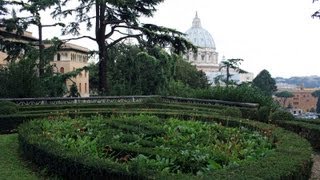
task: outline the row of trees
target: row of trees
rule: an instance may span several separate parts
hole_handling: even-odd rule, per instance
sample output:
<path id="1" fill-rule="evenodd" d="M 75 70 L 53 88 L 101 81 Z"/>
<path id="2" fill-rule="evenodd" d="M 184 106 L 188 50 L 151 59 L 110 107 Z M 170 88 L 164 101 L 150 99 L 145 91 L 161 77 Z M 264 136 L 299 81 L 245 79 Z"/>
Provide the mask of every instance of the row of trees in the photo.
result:
<path id="1" fill-rule="evenodd" d="M 159 47 L 149 48 L 142 48 L 136 45 L 119 44 L 109 50 L 107 56 L 110 60 L 108 66 L 109 77 L 107 76 L 109 82 L 111 82 L 110 91 L 110 95 L 141 95 L 160 94 L 165 95 L 169 93 L 171 85 L 177 82 L 180 82 L 184 85 L 194 89 L 203 88 L 208 88 L 209 86 L 206 75 L 202 71 L 198 71 L 195 66 L 193 66 L 189 63 L 183 60 L 182 57 L 175 54 L 171 55 L 163 49 Z M 98 65 L 92 64 L 90 67 L 90 88 L 97 91 L 99 87 L 98 78 Z"/>
<path id="2" fill-rule="evenodd" d="M 109 94 L 110 84 L 107 77 L 109 76 L 108 69 L 109 60 L 107 56 L 109 49 L 128 38 L 133 38 L 137 39 L 141 46 L 148 47 L 153 47 L 157 46 L 164 47 L 170 46 L 174 53 L 186 52 L 189 48 L 195 50 L 196 48 L 184 38 L 182 33 L 172 29 L 151 24 L 143 24 L 139 22 L 139 18 L 143 16 L 147 17 L 151 17 L 156 10 L 156 6 L 164 0 L 128 0 L 124 1 L 102 0 L 78 0 L 77 5 L 73 4 L 76 0 L 37 0 L 33 1 L 19 0 L 10 1 L 4 0 L 0 0 L 1 7 L 0 11 L 0 15 L 6 15 L 11 4 L 20 8 L 19 11 L 24 11 L 29 14 L 25 16 L 18 16 L 15 14 L 10 18 L 1 18 L 1 24 L 5 26 L 8 31 L 17 31 L 17 33 L 21 33 L 32 24 L 38 26 L 39 39 L 38 43 L 39 49 L 39 73 L 41 77 L 44 72 L 44 63 L 43 52 L 44 48 L 42 38 L 42 28 L 46 27 L 61 26 L 63 35 L 71 34 L 76 37 L 67 40 L 86 38 L 96 42 L 99 50 L 94 52 L 98 54 L 99 60 L 98 67 L 99 82 L 98 90 L 100 94 Z M 41 13 L 52 10 L 52 19 L 59 23 L 44 25 L 41 19 Z M 89 31 L 93 29 L 96 35 L 91 36 L 89 32 L 84 32 L 82 24 L 86 27 L 85 29 Z M 71 15 L 74 20 L 70 22 L 61 22 Z M 131 29 L 133 33 L 128 33 L 128 29 Z"/>

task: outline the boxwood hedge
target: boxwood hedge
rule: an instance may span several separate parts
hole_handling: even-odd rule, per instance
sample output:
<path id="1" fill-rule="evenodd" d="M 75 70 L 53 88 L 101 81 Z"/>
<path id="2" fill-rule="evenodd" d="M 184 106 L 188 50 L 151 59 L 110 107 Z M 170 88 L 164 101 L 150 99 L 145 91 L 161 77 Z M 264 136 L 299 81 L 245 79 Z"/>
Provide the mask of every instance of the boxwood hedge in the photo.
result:
<path id="1" fill-rule="evenodd" d="M 134 110 L 119 111 L 108 114 L 150 114 L 165 118 L 170 117 L 177 117 L 181 119 L 195 120 L 214 121 L 229 126 L 237 127 L 242 126 L 257 130 L 266 135 L 273 140 L 275 146 L 275 150 L 266 156 L 256 161 L 247 162 L 237 167 L 231 167 L 227 169 L 218 170 L 201 177 L 204 179 L 293 179 L 308 179 L 312 163 L 311 160 L 311 154 L 312 150 L 309 142 L 295 134 L 272 125 L 262 123 L 239 118 L 234 118 L 216 115 L 201 113 L 191 113 L 183 111 L 168 112 L 164 111 L 150 111 L 138 112 Z M 34 139 L 33 134 L 37 132 L 41 131 L 41 127 L 33 126 L 32 123 L 24 123 L 19 129 L 19 141 L 24 156 L 39 165 L 45 167 L 50 171 L 58 174 L 68 179 L 98 179 L 102 178 L 119 179 L 199 179 L 198 176 L 190 176 L 182 174 L 176 174 L 156 173 L 147 171 L 142 171 L 131 169 L 125 169 L 121 164 L 89 158 L 86 154 L 72 153 L 64 150 L 64 148 L 51 141 L 46 141 L 43 139 Z M 38 143 L 43 141 L 46 143 Z"/>

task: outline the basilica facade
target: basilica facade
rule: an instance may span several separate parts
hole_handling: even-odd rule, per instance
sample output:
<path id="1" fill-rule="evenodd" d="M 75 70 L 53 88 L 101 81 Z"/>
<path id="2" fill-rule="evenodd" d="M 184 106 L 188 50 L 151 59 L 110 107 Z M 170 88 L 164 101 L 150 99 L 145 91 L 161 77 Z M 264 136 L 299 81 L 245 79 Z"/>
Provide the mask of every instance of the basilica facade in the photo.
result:
<path id="1" fill-rule="evenodd" d="M 220 65 L 218 61 L 218 53 L 216 50 L 216 46 L 213 38 L 211 34 L 207 30 L 202 27 L 200 19 L 197 12 L 192 22 L 192 26 L 185 32 L 186 36 L 186 39 L 198 47 L 198 51 L 196 52 L 189 51 L 184 57 L 187 61 L 196 66 L 197 70 L 202 70 L 207 76 L 209 81 L 214 84 L 216 76 L 226 75 L 225 69 L 219 70 Z M 253 80 L 253 74 L 251 73 L 240 74 L 233 70 L 231 70 L 232 77 L 230 78 L 235 82 L 239 83 L 251 81 Z"/>

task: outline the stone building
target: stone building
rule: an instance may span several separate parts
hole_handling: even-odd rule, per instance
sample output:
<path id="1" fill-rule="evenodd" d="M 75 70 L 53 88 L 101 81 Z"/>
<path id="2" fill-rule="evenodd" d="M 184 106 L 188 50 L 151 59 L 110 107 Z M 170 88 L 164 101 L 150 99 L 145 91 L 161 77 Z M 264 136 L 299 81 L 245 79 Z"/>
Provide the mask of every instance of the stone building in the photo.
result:
<path id="1" fill-rule="evenodd" d="M 213 38 L 207 30 L 202 27 L 200 19 L 197 12 L 193 20 L 191 28 L 188 29 L 185 34 L 187 39 L 196 46 L 198 47 L 198 51 L 199 52 L 195 53 L 191 51 L 187 53 L 184 57 L 187 61 L 196 66 L 197 70 L 201 70 L 207 75 L 209 82 L 214 83 L 215 77 L 226 74 L 226 69 L 219 70 L 220 65 L 218 61 L 218 53 L 216 50 L 216 46 Z M 230 69 L 230 72 L 232 75 L 231 79 L 237 83 L 248 82 L 253 80 L 253 73 L 240 74 Z"/>
<path id="2" fill-rule="evenodd" d="M 88 57 L 89 49 L 74 44 L 68 43 L 61 45 L 61 48 L 54 57 L 53 61 L 49 62 L 56 68 L 54 68 L 55 72 L 64 73 L 70 72 L 88 65 Z M 69 80 L 67 80 L 66 84 L 69 90 L 70 86 L 74 83 L 76 84 L 81 97 L 89 97 L 89 72 L 87 71 L 82 71 L 78 76 Z"/>
<path id="3" fill-rule="evenodd" d="M 60 73 L 66 73 L 88 65 L 88 57 L 89 49 L 74 44 L 68 43 L 64 43 L 60 49 L 54 57 L 54 59 L 49 63 L 54 66 L 54 71 Z M 76 84 L 81 97 L 89 97 L 89 71 L 82 71 L 77 77 L 67 80 L 66 84 L 69 91 L 71 85 L 74 83 Z M 38 39 L 32 36 L 32 33 L 27 31 L 21 36 L 19 36 L 14 33 L 7 32 L 0 28 L 0 36 L 1 40 L 18 41 L 25 43 L 32 42 L 37 43 Z M 6 66 L 7 62 L 5 59 L 8 55 L 4 52 L 0 52 L 0 66 Z M 1 42 L 0 45 L 1 47 Z"/>
<path id="4" fill-rule="evenodd" d="M 5 52 L 1 51 L 3 47 L 3 43 L 5 43 L 5 41 L 17 42 L 26 43 L 33 42 L 37 42 L 38 40 L 37 38 L 33 37 L 31 32 L 26 31 L 20 36 L 15 33 L 8 32 L 3 29 L 5 28 L 0 28 L 0 68 L 3 67 L 7 65 L 7 61 L 5 59 L 7 58 L 7 54 Z"/>
<path id="5" fill-rule="evenodd" d="M 275 100 L 278 101 L 281 106 L 285 108 L 293 109 L 298 112 L 299 111 L 303 113 L 313 111 L 315 111 L 317 102 L 317 98 L 313 96 L 312 97 L 312 92 L 313 92 L 318 89 L 309 89 L 301 87 L 300 88 L 290 89 L 284 89 L 287 91 L 291 92 L 294 96 L 285 100 L 282 98 L 275 97 Z"/>

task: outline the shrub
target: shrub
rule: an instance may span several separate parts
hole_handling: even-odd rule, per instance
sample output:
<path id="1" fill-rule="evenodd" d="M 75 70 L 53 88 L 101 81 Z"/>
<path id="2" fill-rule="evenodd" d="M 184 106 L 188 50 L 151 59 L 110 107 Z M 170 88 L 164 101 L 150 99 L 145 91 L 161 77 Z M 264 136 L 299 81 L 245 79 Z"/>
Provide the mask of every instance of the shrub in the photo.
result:
<path id="1" fill-rule="evenodd" d="M 268 122 L 270 114 L 270 108 L 266 106 L 263 106 L 259 108 L 258 113 L 258 120 L 262 122 Z"/>
<path id="2" fill-rule="evenodd" d="M 242 113 L 240 109 L 241 108 L 235 107 L 226 107 L 226 108 L 222 110 L 221 114 L 225 116 L 236 117 L 242 117 Z"/>
<path id="3" fill-rule="evenodd" d="M 270 120 L 274 121 L 289 120 L 293 120 L 294 118 L 294 117 L 290 112 L 283 110 L 276 110 L 276 111 L 271 113 L 270 118 Z"/>
<path id="4" fill-rule="evenodd" d="M 7 115 L 17 113 L 18 109 L 16 104 L 12 102 L 8 101 L 0 101 L 0 115 Z"/>

